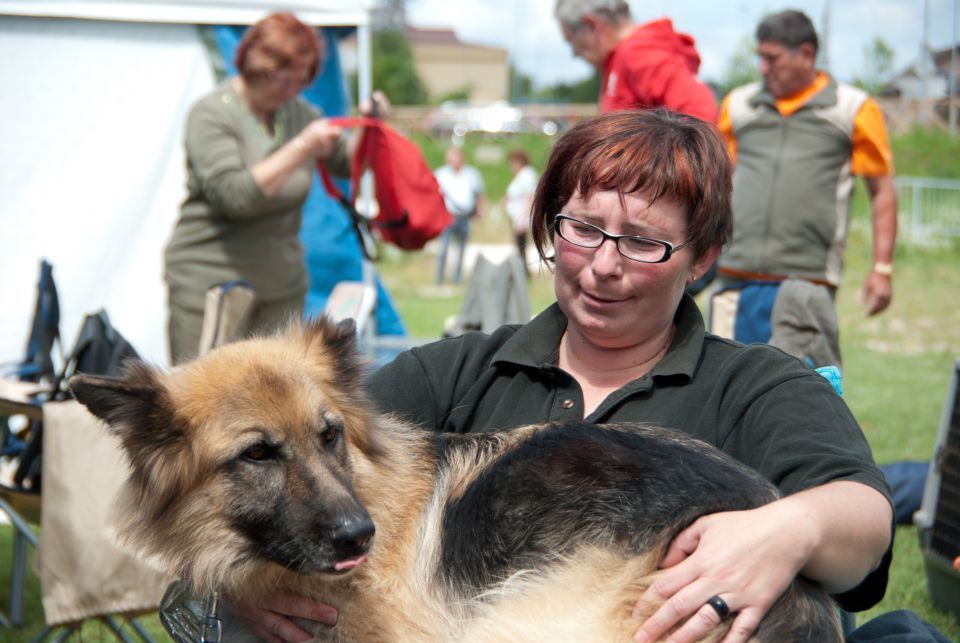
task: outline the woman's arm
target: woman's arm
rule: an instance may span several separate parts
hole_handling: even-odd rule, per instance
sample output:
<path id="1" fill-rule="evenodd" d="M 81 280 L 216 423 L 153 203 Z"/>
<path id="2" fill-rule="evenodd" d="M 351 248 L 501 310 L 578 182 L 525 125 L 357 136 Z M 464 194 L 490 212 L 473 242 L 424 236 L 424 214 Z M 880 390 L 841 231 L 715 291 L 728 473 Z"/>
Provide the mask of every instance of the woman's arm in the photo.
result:
<path id="1" fill-rule="evenodd" d="M 720 596 L 736 615 L 724 643 L 737 643 L 747 640 L 771 606 L 798 573 L 820 583 L 830 592 L 842 592 L 855 586 L 878 565 L 890 542 L 893 507 L 881 492 L 858 482 L 839 481 L 806 490 L 753 510 L 703 516 L 673 540 L 662 564 L 663 572 L 638 602 L 634 615 L 645 619 L 634 640 L 655 641 L 677 623 L 686 621 L 670 638 L 678 643 L 696 640 L 720 620 L 706 601 L 713 596 Z"/>
<path id="2" fill-rule="evenodd" d="M 893 510 L 888 500 L 878 491 L 866 485 L 854 482 L 839 481 L 799 493 L 784 499 L 784 503 L 796 504 L 801 516 L 807 516 L 817 527 L 818 542 L 801 571 L 802 575 L 821 584 L 828 592 L 836 594 L 853 588 L 876 568 L 890 544 Z"/>
<path id="3" fill-rule="evenodd" d="M 342 128 L 331 124 L 326 119 L 316 119 L 308 124 L 299 134 L 252 167 L 251 175 L 265 197 L 274 196 L 283 186 L 292 173 L 305 162 L 310 159 L 326 159 L 332 156 L 342 135 Z"/>
<path id="4" fill-rule="evenodd" d="M 300 121 L 302 129 L 295 138 L 260 160 L 244 158 L 245 137 L 254 136 L 254 130 L 246 129 L 243 121 L 234 114 L 235 108 L 215 95 L 197 104 L 188 116 L 185 135 L 186 151 L 192 179 L 196 181 L 200 194 L 220 213 L 231 218 L 243 218 L 259 216 L 269 207 L 269 199 L 277 194 L 294 172 L 301 168 L 308 158 L 319 157 L 342 151 L 340 140 L 340 130 L 321 118 L 316 110 L 305 113 Z"/>
<path id="5" fill-rule="evenodd" d="M 349 136 L 345 136 L 341 128 L 322 118 L 315 118 L 299 134 L 262 161 L 256 164 L 251 170 L 255 181 L 265 196 L 273 196 L 278 192 L 289 177 L 304 161 L 312 160 L 336 161 L 337 167 L 328 166 L 334 174 L 349 173 L 350 168 L 349 161 L 355 153 L 360 137 L 360 128 L 354 129 Z M 370 100 L 361 105 L 359 111 L 364 117 L 384 118 L 390 114 L 390 102 L 382 92 L 374 91 Z"/>

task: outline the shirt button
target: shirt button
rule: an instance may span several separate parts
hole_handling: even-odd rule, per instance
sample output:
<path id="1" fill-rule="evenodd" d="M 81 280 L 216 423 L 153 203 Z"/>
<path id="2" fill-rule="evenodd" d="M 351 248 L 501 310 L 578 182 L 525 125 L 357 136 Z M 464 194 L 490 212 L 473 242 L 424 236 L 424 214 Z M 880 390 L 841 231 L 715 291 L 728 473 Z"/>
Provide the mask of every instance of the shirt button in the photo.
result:
<path id="1" fill-rule="evenodd" d="M 570 399 L 567 399 L 563 401 L 561 405 L 563 409 L 567 409 L 568 410 L 573 408 L 574 406 L 574 401 Z"/>

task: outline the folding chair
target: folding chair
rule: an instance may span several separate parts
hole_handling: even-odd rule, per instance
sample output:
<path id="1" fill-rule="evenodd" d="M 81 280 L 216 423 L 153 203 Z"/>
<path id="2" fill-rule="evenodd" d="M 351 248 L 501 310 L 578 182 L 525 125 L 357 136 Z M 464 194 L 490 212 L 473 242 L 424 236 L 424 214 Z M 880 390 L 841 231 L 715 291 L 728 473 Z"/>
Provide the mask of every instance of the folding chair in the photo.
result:
<path id="1" fill-rule="evenodd" d="M 59 350 L 60 363 L 64 361 L 59 327 L 60 315 L 58 292 L 53 277 L 52 265 L 42 258 L 40 265 L 34 312 L 23 360 L 0 366 L 0 375 L 7 380 L 11 380 L 49 385 L 55 376 L 53 351 L 55 344 Z M 0 456 L 10 459 L 19 458 L 28 447 L 29 437 L 32 431 L 38 428 L 33 424 L 36 420 L 27 414 L 25 425 L 15 431 L 10 424 L 11 415 L 0 411 Z M 22 486 L 23 481 L 30 476 L 29 462 L 23 461 L 24 465 L 17 470 L 17 486 Z M 36 454 L 28 453 L 26 457 L 31 461 Z M 39 394 L 42 390 L 42 386 L 33 391 Z"/>
<path id="2" fill-rule="evenodd" d="M 53 576 L 61 584 L 73 579 L 74 556 L 65 566 L 61 563 L 57 572 L 51 572 L 51 553 L 65 557 L 58 547 L 44 549 L 43 541 L 50 531 L 49 510 L 59 517 L 60 511 L 47 506 L 57 495 L 47 497 L 44 502 L 40 481 L 41 450 L 44 419 L 48 420 L 47 432 L 58 430 L 48 436 L 58 448 L 62 442 L 55 435 L 71 434 L 77 439 L 92 435 L 100 443 L 108 441 L 98 426 L 90 426 L 95 418 L 75 418 L 54 423 L 62 410 L 51 406 L 78 405 L 72 401 L 63 402 L 62 382 L 77 368 L 90 372 L 100 371 L 136 352 L 111 326 L 105 312 L 101 310 L 85 318 L 71 355 L 57 371 L 39 368 L 30 372 L 41 381 L 27 382 L 10 379 L 0 380 L 0 415 L 26 417 L 29 434 L 21 430 L 27 445 L 19 454 L 21 462 L 11 484 L 0 485 L 0 512 L 6 515 L 13 528 L 13 559 L 11 571 L 9 615 L 0 613 L 0 626 L 11 628 L 23 625 L 24 594 L 27 575 L 28 546 L 44 551 L 41 573 L 45 612 L 48 605 L 48 580 Z M 78 616 L 54 620 L 55 625 L 46 626 L 34 641 L 43 641 L 55 635 L 62 642 L 91 618 L 99 619 L 119 641 L 133 641 L 119 623 L 120 616 L 108 610 L 87 616 L 91 604 L 83 600 Z M 57 317 L 56 292 L 50 280 L 39 291 L 38 316 Z M 125 618 L 140 640 L 152 643 L 150 635 L 134 617 Z M 66 452 L 66 462 L 89 463 L 85 456 L 74 457 L 85 450 L 64 446 L 60 450 Z M 119 461 L 118 452 L 104 454 L 95 459 L 111 466 L 97 467 L 103 472 L 112 471 L 113 464 Z M 51 345 L 39 338 L 36 322 L 28 346 L 38 346 L 41 353 L 50 350 Z M 88 499 L 104 488 L 100 486 L 89 489 L 79 484 L 77 493 Z M 28 455 L 32 456 L 33 469 L 29 475 L 21 473 Z M 54 466 L 45 473 L 49 480 L 61 481 L 56 474 L 61 467 Z M 84 503 L 81 512 L 89 515 L 95 510 L 93 502 Z M 42 356 L 22 363 L 44 365 Z M 103 592 L 103 585 L 97 585 L 88 596 Z M 47 267 L 41 281 L 52 278 Z M 39 524 L 41 528 L 39 538 L 34 527 Z M 59 330 L 54 336 L 59 341 Z"/>
<path id="3" fill-rule="evenodd" d="M 372 355 L 375 351 L 376 333 L 377 335 L 375 312 L 377 301 L 377 292 L 373 272 L 373 265 L 365 261 L 363 265 L 363 281 L 342 281 L 337 283 L 331 292 L 324 309 L 324 313 L 336 321 L 341 321 L 349 318 L 355 320 L 356 330 L 361 351 Z"/>
<path id="4" fill-rule="evenodd" d="M 40 263 L 33 317 L 23 360 L 0 366 L 0 472 L 0 509 L 13 527 L 13 546 L 8 613 L 0 612 L 0 626 L 11 627 L 22 624 L 23 599 L 27 574 L 27 560 L 28 546 L 37 544 L 37 538 L 30 525 L 40 522 L 40 498 L 39 457 L 43 399 L 48 398 L 55 373 L 53 357 L 54 345 L 59 348 L 61 363 L 63 355 L 59 326 L 60 318 L 59 298 L 50 263 L 43 258 Z M 22 424 L 15 429 L 10 423 L 16 417 Z"/>
<path id="5" fill-rule="evenodd" d="M 37 546 L 37 538 L 31 525 L 40 523 L 40 492 L 17 484 L 14 480 L 19 476 L 19 467 L 11 480 L 0 481 L 0 513 L 4 514 L 13 529 L 13 541 L 8 612 L 0 611 L 0 626 L 10 628 L 23 624 L 24 595 L 27 576 L 28 546 Z M 28 383 L 5 381 L 0 384 L 0 414 L 6 427 L 7 417 L 23 416 L 28 423 L 20 433 L 25 440 L 28 431 L 35 431 L 42 418 L 42 410 L 38 402 L 29 395 L 37 387 Z M 14 467 L 13 456 L 4 458 L 8 467 Z"/>
<path id="6" fill-rule="evenodd" d="M 22 381 L 36 382 L 54 376 L 54 365 L 52 357 L 54 344 L 60 349 L 60 357 L 62 362 L 63 354 L 59 327 L 60 313 L 58 292 L 53 277 L 52 265 L 43 258 L 40 265 L 34 313 L 23 361 L 0 366 L 0 374 L 6 377 L 13 377 Z"/>
<path id="7" fill-rule="evenodd" d="M 255 294 L 252 288 L 246 281 L 235 280 L 212 286 L 207 290 L 202 328 L 198 354 L 202 355 L 217 346 L 234 340 L 237 332 L 247 317 L 254 303 Z"/>

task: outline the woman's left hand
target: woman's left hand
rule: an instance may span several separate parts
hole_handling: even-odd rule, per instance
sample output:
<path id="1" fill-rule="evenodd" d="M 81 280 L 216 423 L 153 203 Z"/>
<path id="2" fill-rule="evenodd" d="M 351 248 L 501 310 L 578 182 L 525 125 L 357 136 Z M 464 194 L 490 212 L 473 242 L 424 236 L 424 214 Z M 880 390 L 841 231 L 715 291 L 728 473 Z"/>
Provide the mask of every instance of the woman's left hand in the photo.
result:
<path id="1" fill-rule="evenodd" d="M 385 94 L 379 90 L 374 90 L 369 99 L 363 101 L 360 105 L 358 110 L 361 116 L 385 119 L 390 116 L 391 107 L 391 103 Z"/>
<path id="2" fill-rule="evenodd" d="M 343 132 L 342 128 L 331 123 L 328 119 L 319 118 L 310 122 L 297 137 L 301 142 L 297 147 L 302 146 L 312 158 L 328 159 L 334 152 Z"/>
<path id="3" fill-rule="evenodd" d="M 753 510 L 719 513 L 702 517 L 674 538 L 661 564 L 663 570 L 637 603 L 633 617 L 640 619 L 647 617 L 635 636 L 635 641 L 656 641 L 677 624 L 681 624 L 678 630 L 670 634 L 670 640 L 680 643 L 698 640 L 722 620 L 718 612 L 706 601 L 717 595 L 728 605 L 733 625 L 722 643 L 738 643 L 747 640 L 756 629 L 763 617 L 804 565 L 809 556 L 811 536 L 778 501 Z"/>

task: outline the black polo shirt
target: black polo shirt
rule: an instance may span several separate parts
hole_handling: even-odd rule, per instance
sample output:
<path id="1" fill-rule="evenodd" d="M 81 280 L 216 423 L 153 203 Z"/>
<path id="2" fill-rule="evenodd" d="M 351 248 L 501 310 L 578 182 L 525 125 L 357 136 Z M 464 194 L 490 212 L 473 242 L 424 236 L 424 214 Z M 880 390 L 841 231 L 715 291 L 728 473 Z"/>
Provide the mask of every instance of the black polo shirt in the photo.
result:
<path id="1" fill-rule="evenodd" d="M 791 356 L 767 345 L 744 345 L 705 333 L 702 317 L 693 299 L 685 297 L 676 316 L 677 331 L 670 349 L 653 371 L 614 392 L 586 419 L 596 423 L 643 422 L 677 428 L 718 447 L 740 461 L 760 471 L 786 494 L 835 480 L 856 480 L 890 495 L 884 477 L 873 462 L 869 447 L 854 417 L 827 380 Z M 583 419 L 584 400 L 578 383 L 557 366 L 559 342 L 567 321 L 555 303 L 526 325 L 504 326 L 490 335 L 472 333 L 411 349 L 373 374 L 368 388 L 381 408 L 396 413 L 428 429 L 450 432 L 493 431 L 552 420 Z"/>
<path id="2" fill-rule="evenodd" d="M 787 494 L 837 480 L 859 481 L 890 497 L 889 488 L 853 415 L 826 379 L 791 356 L 766 344 L 744 345 L 706 333 L 702 317 L 693 299 L 685 295 L 675 318 L 678 330 L 666 355 L 651 372 L 610 394 L 586 420 L 599 423 L 630 421 L 676 428 L 713 445 L 757 470 Z M 439 341 L 404 352 L 369 378 L 369 390 L 381 409 L 395 413 L 426 428 L 446 432 L 498 431 L 533 423 L 569 419 L 583 419 L 584 403 L 579 383 L 557 366 L 559 341 L 566 327 L 566 318 L 555 303 L 527 324 L 502 327 L 489 336 L 477 332 Z M 870 600 L 882 598 L 887 568 L 882 564 L 882 579 L 873 587 Z M 865 609 L 859 601 L 849 609 Z"/>

